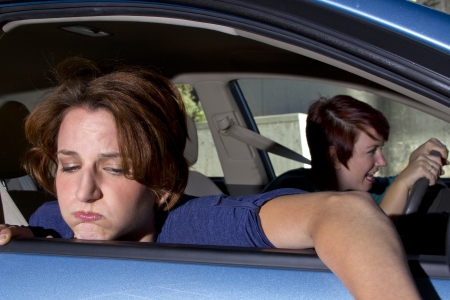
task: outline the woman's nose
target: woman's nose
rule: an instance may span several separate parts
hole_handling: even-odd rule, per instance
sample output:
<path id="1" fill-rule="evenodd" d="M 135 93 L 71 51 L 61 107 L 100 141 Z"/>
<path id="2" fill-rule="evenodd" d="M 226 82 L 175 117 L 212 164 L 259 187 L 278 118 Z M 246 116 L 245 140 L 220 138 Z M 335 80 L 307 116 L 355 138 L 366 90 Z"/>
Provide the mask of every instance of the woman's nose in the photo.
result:
<path id="1" fill-rule="evenodd" d="M 385 160 L 384 156 L 380 150 L 378 157 L 377 155 L 377 160 L 376 162 L 377 166 L 383 167 L 387 165 L 387 161 Z"/>
<path id="2" fill-rule="evenodd" d="M 98 184 L 98 180 L 95 175 L 93 171 L 87 171 L 82 174 L 79 180 L 77 189 L 76 194 L 77 199 L 82 202 L 92 202 L 98 200 L 102 196 L 101 190 Z"/>

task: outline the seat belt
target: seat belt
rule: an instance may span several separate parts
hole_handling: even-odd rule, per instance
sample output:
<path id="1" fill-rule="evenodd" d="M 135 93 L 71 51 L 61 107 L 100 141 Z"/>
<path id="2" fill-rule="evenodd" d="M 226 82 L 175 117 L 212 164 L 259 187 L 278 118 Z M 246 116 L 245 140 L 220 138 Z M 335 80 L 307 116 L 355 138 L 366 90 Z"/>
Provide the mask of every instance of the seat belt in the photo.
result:
<path id="1" fill-rule="evenodd" d="M 258 149 L 262 150 L 293 160 L 306 164 L 311 164 L 310 160 L 309 160 L 298 153 L 272 140 L 246 128 L 235 123 L 234 124 L 233 119 L 226 117 L 225 118 L 217 122 L 219 129 L 219 133 L 223 135 L 232 137 L 244 143 L 254 147 Z"/>
<path id="2" fill-rule="evenodd" d="M 28 226 L 27 222 L 18 208 L 2 184 L 0 184 L 0 223 L 4 224 L 24 226 Z"/>

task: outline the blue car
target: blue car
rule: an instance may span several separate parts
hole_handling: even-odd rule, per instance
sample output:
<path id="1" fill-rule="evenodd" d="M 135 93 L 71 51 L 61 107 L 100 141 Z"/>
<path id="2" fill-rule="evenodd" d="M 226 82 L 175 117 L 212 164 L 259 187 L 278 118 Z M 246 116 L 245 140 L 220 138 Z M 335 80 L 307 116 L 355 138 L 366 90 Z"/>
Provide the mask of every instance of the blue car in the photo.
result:
<path id="1" fill-rule="evenodd" d="M 258 149 L 249 141 L 242 141 L 221 133 L 223 120 L 229 119 L 308 158 L 309 152 L 304 132 L 307 109 L 313 100 L 338 94 L 347 94 L 369 103 L 384 113 L 392 126 L 389 142 L 383 148 L 390 165 L 379 172 L 384 176 L 396 175 L 405 167 L 410 152 L 433 135 L 450 146 L 450 16 L 412 2 L 400 0 L 249 0 L 71 1 L 0 1 L 0 144 L 0 178 L 19 213 L 11 217 L 5 207 L 4 221 L 13 218 L 25 226 L 33 212 L 43 203 L 54 199 L 36 186 L 20 167 L 21 154 L 29 147 L 23 135 L 23 119 L 53 87 L 51 70 L 60 60 L 77 54 L 94 61 L 114 60 L 150 66 L 173 81 L 181 92 L 191 120 L 189 145 L 186 154 L 191 166 L 187 194 L 198 196 L 212 194 L 247 195 L 261 192 L 267 184 L 285 172 L 308 164 Z M 0 248 L 1 299 L 353 299 L 346 288 L 318 257 L 314 250 L 263 249 L 107 241 L 93 241 L 35 238 L 20 238 Z M 449 225 L 450 195 L 447 191 L 450 179 L 443 175 L 439 189 L 430 189 L 414 199 L 418 211 L 410 217 L 404 216 L 399 231 L 405 246 L 409 265 L 423 299 L 450 299 L 450 234 Z"/>

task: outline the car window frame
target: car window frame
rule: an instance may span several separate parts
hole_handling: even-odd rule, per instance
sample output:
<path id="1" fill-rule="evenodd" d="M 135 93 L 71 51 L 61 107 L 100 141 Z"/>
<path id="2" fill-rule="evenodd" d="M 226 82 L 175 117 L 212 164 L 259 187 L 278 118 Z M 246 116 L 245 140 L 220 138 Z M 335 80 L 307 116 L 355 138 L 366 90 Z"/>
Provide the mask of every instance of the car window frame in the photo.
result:
<path id="1" fill-rule="evenodd" d="M 30 18 L 44 18 L 83 15 L 87 13 L 94 16 L 103 15 L 123 15 L 125 7 L 127 12 L 179 18 L 195 19 L 204 22 L 216 23 L 238 29 L 239 33 L 246 37 L 255 39 L 285 48 L 298 47 L 312 52 L 316 56 L 323 56 L 347 66 L 348 69 L 357 69 L 356 74 L 367 74 L 378 78 L 375 82 L 387 81 L 393 83 L 387 87 L 398 86 L 409 91 L 412 98 L 422 101 L 437 109 L 441 108 L 436 103 L 450 108 L 449 87 L 448 78 L 440 77 L 424 66 L 418 65 L 399 57 L 391 57 L 391 52 L 380 48 L 370 49 L 371 43 L 362 44 L 349 37 L 333 31 L 328 27 L 321 27 L 312 19 L 306 16 L 283 19 L 284 15 L 271 15 L 263 11 L 258 12 L 255 17 L 250 17 L 254 10 L 236 13 L 239 6 L 231 5 L 215 12 L 214 7 L 217 3 L 206 4 L 200 1 L 193 1 L 200 7 L 205 7 L 210 10 L 203 10 L 196 7 L 185 6 L 165 10 L 164 5 L 152 4 L 94 2 L 87 8 L 77 8 L 76 2 L 57 4 L 32 4 L 19 7 L 4 7 L 0 19 L 1 23 Z M 16 240 L 0 248 L 0 252 L 33 254 L 40 250 L 42 254 L 79 256 L 90 255 L 107 255 L 110 259 L 119 249 L 126 252 L 135 247 L 144 251 L 154 251 L 159 255 L 166 252 L 171 246 L 153 244 L 141 245 L 135 244 L 124 244 L 117 242 L 86 242 L 67 240 L 46 240 L 36 238 Z M 449 278 L 447 265 L 444 256 L 408 256 L 410 263 L 418 262 L 420 269 L 413 274 L 430 277 Z M 225 249 L 221 247 L 216 250 L 217 259 L 229 251 L 247 257 L 248 253 L 258 253 L 267 258 L 268 253 L 290 253 L 286 250 L 273 251 L 253 249 Z M 360 20 L 352 20 L 351 24 L 361 25 L 360 30 L 371 30 L 398 37 L 397 33 L 390 32 Z M 413 40 L 405 40 L 406 47 L 421 45 L 421 50 L 435 53 L 435 49 L 428 48 Z M 326 10 L 330 15 L 336 17 L 333 22 L 338 22 L 343 19 L 343 14 L 330 10 Z M 302 4 L 311 6 L 318 12 L 325 10 L 316 5 L 302 0 Z M 299 259 L 310 257 L 306 254 L 295 251 L 295 257 Z M 199 258 L 210 248 L 201 246 Z M 174 1 L 178 3 L 187 5 L 190 1 Z M 172 247 L 181 249 L 189 246 L 175 245 Z M 192 263 L 207 263 L 195 259 Z M 181 250 L 180 259 L 187 254 Z M 315 255 L 312 260 L 315 264 L 318 259 Z M 75 244 L 78 251 L 70 250 Z M 318 265 L 313 270 L 323 270 Z M 129 259 L 144 259 L 144 257 L 135 257 Z M 438 271 L 432 271 L 433 267 L 437 267 Z M 96 248 L 95 253 L 89 252 Z M 267 18 L 267 23 L 261 22 Z M 39 11 L 33 12 L 37 7 Z"/>

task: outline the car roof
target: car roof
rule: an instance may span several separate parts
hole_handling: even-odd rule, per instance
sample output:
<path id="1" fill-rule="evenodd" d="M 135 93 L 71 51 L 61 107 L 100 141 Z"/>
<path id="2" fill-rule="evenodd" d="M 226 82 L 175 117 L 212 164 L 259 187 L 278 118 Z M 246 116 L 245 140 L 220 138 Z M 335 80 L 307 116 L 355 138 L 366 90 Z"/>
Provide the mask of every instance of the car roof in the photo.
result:
<path id="1" fill-rule="evenodd" d="M 450 53 L 450 37 L 447 33 L 450 29 L 449 16 L 448 14 L 414 2 L 402 0 L 398 1 L 387 0 L 373 1 L 368 1 L 330 0 L 325 1 L 316 1 L 326 6 L 368 21 L 411 38 L 422 42 L 432 47 Z"/>
<path id="2" fill-rule="evenodd" d="M 300 1 L 286 0 L 282 2 L 239 0 L 212 1 L 190 0 L 171 1 L 41 1 L 8 1 L 0 4 L 0 22 L 5 33 L 0 44 L 0 76 L 10 79 L 0 83 L 0 94 L 7 94 L 50 87 L 51 73 L 42 74 L 42 70 L 49 70 L 54 63 L 68 55 L 67 51 L 95 60 L 103 58 L 121 59 L 129 63 L 139 63 L 153 66 L 169 77 L 188 72 L 258 72 L 296 75 L 346 81 L 383 89 L 372 81 L 331 66 L 327 63 L 307 56 L 298 55 L 287 46 L 272 47 L 270 41 L 261 42 L 261 37 L 300 47 L 331 58 L 393 82 L 446 106 L 450 106 L 450 57 L 446 48 L 450 43 L 445 34 L 435 35 L 441 29 L 444 33 L 450 25 L 450 16 L 405 1 L 383 1 L 378 5 L 370 5 L 371 1 L 358 1 L 359 6 L 352 7 L 350 1 Z M 102 39 L 88 38 L 65 32 L 60 28 L 65 24 L 79 23 L 111 32 L 111 37 Z M 375 19 L 382 5 L 402 9 L 401 17 L 389 14 L 381 19 Z M 411 20 L 411 16 L 432 20 L 425 25 L 426 31 Z M 184 21 L 189 23 L 182 26 L 157 20 L 158 18 Z M 201 27 L 208 23 L 208 30 Z M 433 36 L 423 40 L 423 36 Z"/>

